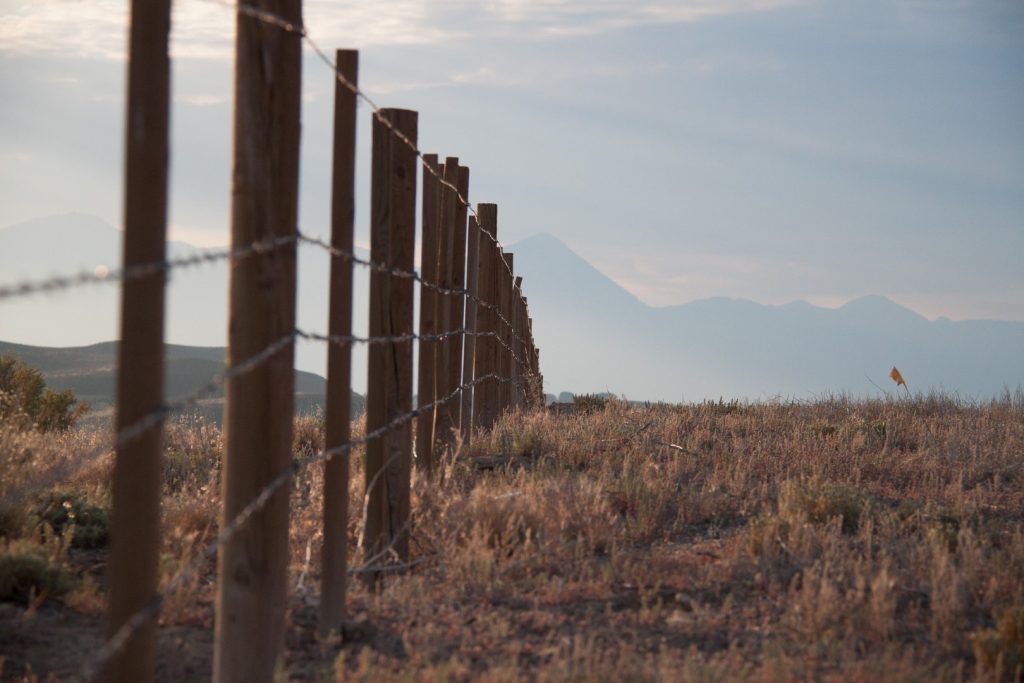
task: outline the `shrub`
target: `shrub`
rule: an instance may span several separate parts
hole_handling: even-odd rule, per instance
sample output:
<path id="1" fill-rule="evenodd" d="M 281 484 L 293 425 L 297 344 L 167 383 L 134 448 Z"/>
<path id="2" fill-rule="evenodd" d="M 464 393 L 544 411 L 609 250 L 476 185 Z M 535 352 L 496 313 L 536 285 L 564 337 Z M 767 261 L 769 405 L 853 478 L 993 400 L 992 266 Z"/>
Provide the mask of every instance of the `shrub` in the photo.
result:
<path id="1" fill-rule="evenodd" d="M 94 548 L 104 546 L 108 540 L 110 523 L 108 514 L 104 509 L 88 503 L 79 496 L 64 492 L 57 491 L 48 494 L 42 498 L 36 509 L 41 524 L 47 525 L 55 536 L 63 537 L 66 532 L 71 531 L 71 546 L 77 548 Z"/>
<path id="2" fill-rule="evenodd" d="M 0 556 L 0 601 L 14 602 L 27 604 L 33 597 L 45 593 L 52 597 L 58 597 L 66 593 L 70 588 L 70 582 L 67 576 L 57 568 L 52 566 L 42 557 L 36 554 L 18 553 L 10 553 Z"/>
<path id="3" fill-rule="evenodd" d="M 586 414 L 590 414 L 596 412 L 605 410 L 607 403 L 607 396 L 599 394 L 573 394 L 572 398 L 577 411 Z"/>
<path id="4" fill-rule="evenodd" d="M 87 404 L 79 404 L 71 390 L 55 391 L 48 388 L 39 370 L 32 368 L 10 356 L 0 356 L 0 421 L 11 422 L 23 428 L 36 428 L 42 431 L 61 431 L 69 429 L 88 408 Z"/>

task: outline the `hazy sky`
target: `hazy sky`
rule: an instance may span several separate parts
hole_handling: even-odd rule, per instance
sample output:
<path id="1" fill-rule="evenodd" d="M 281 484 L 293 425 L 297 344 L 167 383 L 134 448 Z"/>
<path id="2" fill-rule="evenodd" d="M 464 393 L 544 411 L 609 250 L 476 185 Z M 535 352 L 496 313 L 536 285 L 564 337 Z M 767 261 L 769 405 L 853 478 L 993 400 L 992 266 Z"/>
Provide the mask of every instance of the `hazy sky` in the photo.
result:
<path id="1" fill-rule="evenodd" d="M 419 110 L 421 149 L 460 157 L 471 169 L 471 200 L 499 203 L 499 235 L 505 243 L 539 232 L 552 233 L 647 303 L 664 306 L 719 294 L 775 304 L 797 299 L 835 306 L 862 294 L 881 293 L 930 317 L 1024 319 L 1024 4 L 1017 0 L 667 0 L 316 1 L 304 3 L 308 32 L 323 48 L 354 47 L 361 50 L 361 85 L 379 104 Z M 119 224 L 127 1 L 0 0 L 0 227 L 54 213 L 77 210 Z M 172 236 L 201 245 L 224 244 L 228 234 L 233 11 L 211 0 L 180 0 L 174 13 Z M 305 53 L 301 227 L 313 234 L 327 234 L 332 75 L 307 49 Z M 369 109 L 361 114 L 359 239 L 366 241 Z"/>

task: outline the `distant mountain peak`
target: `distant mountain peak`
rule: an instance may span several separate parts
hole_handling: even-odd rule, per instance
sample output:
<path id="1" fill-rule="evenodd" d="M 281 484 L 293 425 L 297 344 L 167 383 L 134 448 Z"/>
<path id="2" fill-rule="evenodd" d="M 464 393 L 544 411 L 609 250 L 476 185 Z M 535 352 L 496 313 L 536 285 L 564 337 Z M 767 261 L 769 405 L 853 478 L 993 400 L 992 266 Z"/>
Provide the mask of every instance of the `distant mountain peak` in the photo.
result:
<path id="1" fill-rule="evenodd" d="M 912 310 L 899 304 L 884 296 L 875 294 L 871 294 L 852 299 L 836 310 L 845 314 L 851 314 L 859 316 L 866 315 L 878 318 L 900 318 L 911 320 L 927 321 L 925 317 Z"/>
<path id="2" fill-rule="evenodd" d="M 558 248 L 572 252 L 571 248 L 563 241 L 557 237 L 549 233 L 536 233 L 507 246 L 510 251 L 514 247 L 524 246 L 533 247 L 551 247 Z"/>

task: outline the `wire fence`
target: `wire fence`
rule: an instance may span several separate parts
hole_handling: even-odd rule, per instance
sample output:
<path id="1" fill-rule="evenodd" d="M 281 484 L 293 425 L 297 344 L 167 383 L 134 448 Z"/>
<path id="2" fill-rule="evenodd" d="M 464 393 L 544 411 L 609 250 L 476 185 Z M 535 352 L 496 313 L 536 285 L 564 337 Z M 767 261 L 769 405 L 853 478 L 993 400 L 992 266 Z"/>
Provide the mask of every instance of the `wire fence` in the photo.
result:
<path id="1" fill-rule="evenodd" d="M 422 341 L 433 342 L 458 337 L 490 338 L 510 354 L 517 366 L 528 374 L 532 371 L 528 360 L 524 358 L 495 331 L 483 331 L 463 327 L 427 335 L 412 333 L 404 335 L 368 337 L 353 335 L 330 335 L 298 329 L 276 340 L 254 355 L 214 376 L 208 382 L 181 399 L 166 402 L 158 408 L 120 430 L 109 443 L 95 448 L 46 472 L 29 484 L 4 492 L 0 499 L 0 504 L 16 505 L 27 497 L 62 480 L 70 479 L 106 455 L 162 423 L 168 416 L 188 410 L 223 389 L 228 382 L 261 365 L 297 338 L 336 345 L 352 345 L 391 344 Z M 0 300 L 50 293 L 97 284 L 125 283 L 144 276 L 223 261 L 233 262 L 296 243 L 310 244 L 373 271 L 396 277 L 414 280 L 424 288 L 441 294 L 466 297 L 468 302 L 493 312 L 520 346 L 528 342 L 517 334 L 511 322 L 501 314 L 500 307 L 482 300 L 465 289 L 446 288 L 427 281 L 417 272 L 404 270 L 359 257 L 354 251 L 338 249 L 319 239 L 298 233 L 294 236 L 265 240 L 243 247 L 207 251 L 185 257 L 135 265 L 98 275 L 85 271 L 73 275 L 26 281 L 0 286 Z"/>
<path id="2" fill-rule="evenodd" d="M 421 361 L 447 354 L 452 360 L 423 381 L 422 366 L 418 390 L 419 406 L 395 411 L 402 403 L 390 404 L 377 424 L 368 423 L 365 434 L 328 446 L 314 454 L 295 457 L 269 477 L 241 508 L 222 522 L 215 538 L 191 557 L 175 577 L 113 628 L 103 646 L 84 665 L 81 672 L 86 681 L 94 678 L 126 649 L 147 625 L 154 623 L 165 600 L 237 537 L 301 469 L 349 456 L 355 449 L 398 437 L 407 441 L 402 448 L 413 448 L 405 429 L 419 418 L 417 431 L 437 424 L 441 410 L 455 407 L 453 429 L 462 426 L 463 433 L 490 426 L 500 412 L 543 406 L 543 388 L 528 310 L 520 283 L 496 236 L 493 221 L 471 205 L 464 190 L 446 178 L 404 130 L 328 57 L 300 23 L 251 4 L 212 0 L 260 23 L 300 37 L 332 72 L 339 85 L 372 108 L 373 120 L 412 154 L 423 171 L 425 189 L 428 177 L 464 211 L 461 218 L 447 217 L 449 234 L 467 240 L 466 213 L 470 214 L 468 245 L 461 264 L 437 250 L 438 273 L 432 278 L 388 256 L 363 258 L 352 249 L 298 231 L 176 258 L 128 263 L 120 268 L 0 284 L 0 302 L 106 283 L 118 283 L 125 290 L 140 282 L 204 264 L 226 262 L 233 267 L 253 259 L 293 258 L 299 244 L 319 249 L 332 256 L 332 271 L 337 264 L 362 267 L 387 282 L 419 285 L 421 297 L 428 292 L 447 298 L 444 320 L 456 326 L 418 334 L 410 330 L 366 335 L 324 333 L 294 327 L 272 338 L 181 399 L 166 401 L 116 430 L 110 442 L 80 454 L 0 497 L 2 505 L 14 505 L 59 482 L 69 480 L 113 451 L 119 459 L 128 445 L 162 426 L 169 415 L 191 409 L 224 388 L 229 403 L 235 383 L 275 362 L 300 339 L 349 352 L 354 345 L 395 348 L 417 344 Z M 412 526 L 407 513 L 390 535 L 370 540 L 372 498 L 388 485 L 386 472 L 404 458 L 400 448 L 372 469 L 368 450 L 359 547 L 368 555 L 359 566 L 344 569 L 349 575 L 372 575 L 409 567 L 400 549 Z M 476 274 L 491 273 L 488 288 L 449 286 L 451 279 L 476 283 Z M 387 393 L 382 381 L 373 382 L 374 367 L 371 360 L 368 404 L 376 392 Z M 461 347 L 473 340 L 484 344 L 476 358 Z M 412 387 L 411 366 L 398 368 L 405 376 L 403 386 Z M 456 429 L 439 437 L 454 447 Z M 377 296 L 386 313 L 392 302 Z M 488 238 L 489 248 L 474 240 L 476 236 Z M 115 494 L 115 535 L 119 500 Z M 474 388 L 489 389 L 474 398 Z M 432 431 L 431 450 L 439 436 Z M 376 284 L 371 279 L 371 306 Z"/>

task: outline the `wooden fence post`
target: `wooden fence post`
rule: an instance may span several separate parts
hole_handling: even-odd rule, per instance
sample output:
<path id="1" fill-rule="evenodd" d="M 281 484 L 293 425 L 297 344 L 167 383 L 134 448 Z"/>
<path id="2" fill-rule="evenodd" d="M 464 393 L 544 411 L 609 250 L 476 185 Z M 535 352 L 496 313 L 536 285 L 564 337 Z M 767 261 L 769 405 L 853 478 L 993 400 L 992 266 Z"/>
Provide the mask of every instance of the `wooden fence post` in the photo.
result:
<path id="1" fill-rule="evenodd" d="M 494 310 L 482 304 L 493 305 L 497 303 L 498 262 L 496 245 L 493 238 L 497 238 L 497 205 L 483 203 L 477 205 L 480 232 L 479 241 L 479 258 L 478 285 L 480 302 L 477 307 L 478 330 L 489 335 L 495 333 L 497 318 Z M 493 379 L 487 379 L 475 387 L 474 404 L 474 425 L 488 430 L 493 426 L 497 413 L 496 403 L 498 383 Z M 480 336 L 477 341 L 474 377 L 484 377 L 497 372 L 496 361 L 498 345 L 495 336 Z"/>
<path id="2" fill-rule="evenodd" d="M 515 356 L 512 360 L 512 375 L 516 380 L 516 384 L 512 385 L 513 397 L 513 403 L 516 408 L 521 410 L 524 406 L 523 379 L 526 375 L 525 369 L 521 365 L 522 360 L 527 356 L 522 341 L 523 337 L 522 324 L 522 284 L 523 280 L 522 276 L 517 276 L 514 281 L 512 304 L 513 339 L 512 347 L 515 351 Z"/>
<path id="3" fill-rule="evenodd" d="M 126 130 L 123 266 L 165 261 L 168 148 L 169 56 L 170 0 L 132 1 Z M 163 426 L 162 418 L 137 437 L 118 443 L 113 480 L 113 521 L 109 568 L 110 595 L 108 637 L 113 636 L 131 617 L 154 599 L 157 591 L 160 538 L 161 447 Z M 160 408 L 163 398 L 164 352 L 163 348 L 165 272 L 158 270 L 143 277 L 123 282 L 118 372 L 116 429 L 119 433 Z M 156 618 L 149 618 L 108 661 L 104 675 L 108 681 L 150 681 L 155 678 Z"/>
<path id="4" fill-rule="evenodd" d="M 524 408 L 531 408 L 529 384 L 532 380 L 534 373 L 530 372 L 529 363 L 529 331 L 527 327 L 529 319 L 529 310 L 526 305 L 526 297 L 522 297 L 519 301 L 519 331 L 522 338 L 519 348 L 521 354 L 522 364 L 518 370 L 523 377 L 523 383 L 520 387 Z"/>
<path id="5" fill-rule="evenodd" d="M 262 20 L 239 13 L 237 20 L 232 217 L 232 243 L 235 248 L 296 235 L 299 157 L 301 73 L 301 35 L 267 26 Z M 219 682 L 271 680 L 283 646 L 288 557 L 289 485 L 284 485 L 221 547 L 219 552 L 213 678 Z M 291 464 L 294 403 L 294 338 L 261 364 L 227 381 L 224 419 L 225 451 L 222 480 L 222 523 L 230 522 Z M 294 242 L 236 260 L 231 269 L 228 367 L 236 367 L 295 333 L 296 248 Z M 255 4 L 301 26 L 301 0 L 278 0 Z"/>
<path id="6" fill-rule="evenodd" d="M 409 272 L 414 269 L 415 215 L 417 160 L 415 151 L 380 119 L 385 120 L 414 146 L 417 139 L 417 112 L 399 109 L 382 109 L 373 121 L 371 188 L 371 260 Z M 364 556 L 385 563 L 393 552 L 401 561 L 407 561 L 410 514 L 411 421 L 405 421 L 368 442 L 366 452 L 366 475 L 367 515 L 364 537 Z M 411 411 L 412 387 L 412 342 L 371 344 L 369 351 L 366 431 L 371 434 Z M 373 271 L 370 280 L 369 337 L 411 335 L 413 328 L 413 287 L 411 279 Z M 371 586 L 379 585 L 380 573 L 368 572 L 365 576 Z"/>
<path id="7" fill-rule="evenodd" d="M 439 281 L 442 288 L 449 290 L 453 289 L 454 273 L 455 226 L 457 203 L 456 189 L 458 178 L 458 158 L 449 156 L 445 162 L 443 170 L 444 183 L 441 188 L 440 234 L 439 245 Z M 439 294 L 439 320 L 440 332 L 448 335 L 437 344 L 437 400 L 446 397 L 453 389 L 450 384 L 451 376 L 451 348 L 453 325 L 454 295 L 450 293 Z M 451 427 L 448 408 L 450 402 L 435 406 L 436 418 L 435 452 L 439 445 L 449 443 Z"/>
<path id="8" fill-rule="evenodd" d="M 546 404 L 546 399 L 544 394 L 543 377 L 540 371 L 540 349 L 535 346 L 534 349 L 534 369 L 536 380 L 538 396 L 542 407 Z"/>
<path id="9" fill-rule="evenodd" d="M 420 273 L 423 280 L 420 287 L 419 329 L 417 381 L 417 405 L 421 407 L 434 401 L 436 393 L 436 357 L 437 341 L 425 339 L 421 337 L 438 334 L 438 308 L 440 297 L 430 285 L 438 285 L 440 184 L 438 176 L 426 170 L 423 175 L 421 262 Z M 417 466 L 430 473 L 433 469 L 437 411 L 433 407 L 416 417 L 416 444 Z M 439 172 L 437 154 L 427 154 L 422 158 L 429 169 Z"/>
<path id="10" fill-rule="evenodd" d="M 543 395 L 538 402 L 537 387 L 537 370 L 535 361 L 536 353 L 536 347 L 533 339 L 532 324 L 532 317 L 530 317 L 528 303 L 524 296 L 524 310 L 526 335 L 527 359 L 527 368 L 530 374 L 530 378 L 529 389 L 530 393 L 531 407 L 536 408 L 544 408 Z"/>
<path id="11" fill-rule="evenodd" d="M 513 376 L 512 369 L 513 364 L 512 351 L 514 347 L 514 342 L 511 313 L 514 281 L 514 277 L 509 273 L 514 273 L 514 254 L 504 251 L 501 256 L 504 261 L 504 266 L 499 265 L 499 271 L 501 275 L 500 308 L 504 321 L 499 322 L 499 328 L 505 345 L 500 347 L 500 375 L 504 380 L 511 380 Z M 503 380 L 500 385 L 500 415 L 510 411 L 512 399 L 512 383 Z"/>
<path id="12" fill-rule="evenodd" d="M 321 636 L 340 631 L 345 613 L 345 594 L 346 588 L 349 463 L 350 451 L 335 454 L 324 464 L 324 523 L 323 532 L 321 594 L 318 629 Z M 336 78 L 335 97 L 331 219 L 332 225 L 331 245 L 335 249 L 350 255 L 353 251 L 356 120 L 356 97 L 354 92 Z M 351 344 L 330 343 L 328 349 L 325 450 L 335 449 L 350 442 L 351 407 Z M 352 259 L 335 253 L 331 256 L 328 335 L 346 338 L 352 334 L 353 264 Z M 358 50 L 336 50 L 336 70 L 343 78 L 355 86 L 358 76 Z"/>
<path id="13" fill-rule="evenodd" d="M 469 444 L 472 440 L 475 386 L 471 385 L 475 378 L 475 361 L 477 345 L 478 317 L 478 308 L 476 300 L 479 296 L 479 249 L 480 241 L 479 228 L 475 217 L 470 216 L 468 220 L 466 277 L 468 294 L 465 311 L 465 327 L 469 333 L 465 336 L 464 345 L 462 382 L 464 387 L 461 402 L 461 432 L 464 443 Z"/>
<path id="14" fill-rule="evenodd" d="M 455 199 L 454 228 L 452 246 L 451 289 L 463 291 L 466 287 L 467 206 L 460 198 L 468 197 L 469 181 L 469 169 L 464 166 L 457 166 L 456 175 L 456 185 L 458 189 Z M 464 334 L 460 332 L 448 338 L 448 367 L 447 394 L 459 391 L 458 396 L 449 401 L 444 407 L 445 441 L 450 445 L 454 445 L 454 437 L 460 426 L 462 362 L 462 349 Z M 465 295 L 452 293 L 449 297 L 449 322 L 452 330 L 461 330 L 464 324 Z"/>

